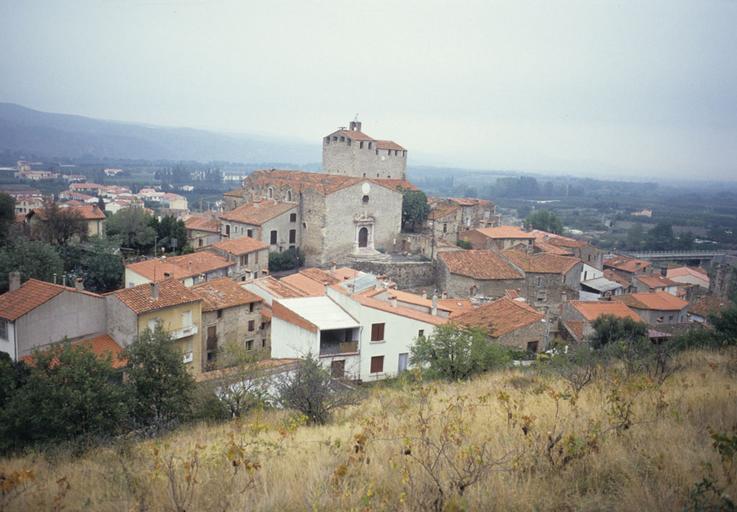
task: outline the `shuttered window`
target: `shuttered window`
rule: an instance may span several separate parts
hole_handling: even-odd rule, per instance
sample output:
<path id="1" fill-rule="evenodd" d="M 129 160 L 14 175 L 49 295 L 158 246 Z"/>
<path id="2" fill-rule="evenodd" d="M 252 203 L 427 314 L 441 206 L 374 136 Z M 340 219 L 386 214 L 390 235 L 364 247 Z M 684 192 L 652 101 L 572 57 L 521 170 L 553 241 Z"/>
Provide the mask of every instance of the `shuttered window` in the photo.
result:
<path id="1" fill-rule="evenodd" d="M 381 356 L 374 356 L 371 358 L 371 362 L 370 373 L 383 373 L 384 357 L 383 355 Z"/>
<path id="2" fill-rule="evenodd" d="M 376 323 L 372 324 L 371 331 L 371 341 L 384 341 L 384 333 L 385 323 Z"/>

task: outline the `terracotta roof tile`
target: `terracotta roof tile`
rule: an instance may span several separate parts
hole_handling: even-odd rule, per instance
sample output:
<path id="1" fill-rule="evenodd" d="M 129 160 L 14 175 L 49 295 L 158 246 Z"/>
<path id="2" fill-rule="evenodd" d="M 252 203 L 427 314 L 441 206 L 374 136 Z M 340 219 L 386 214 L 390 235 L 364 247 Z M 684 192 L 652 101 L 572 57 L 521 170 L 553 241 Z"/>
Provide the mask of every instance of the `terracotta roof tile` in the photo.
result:
<path id="1" fill-rule="evenodd" d="M 569 301 L 572 307 L 579 311 L 587 321 L 592 322 L 602 315 L 610 315 L 619 318 L 629 318 L 638 322 L 641 321 L 640 317 L 626 305 L 620 302 L 608 301 Z"/>
<path id="2" fill-rule="evenodd" d="M 375 179 L 354 177 L 338 175 L 290 170 L 280 170 L 273 169 L 253 171 L 245 180 L 246 185 L 266 186 L 270 185 L 291 187 L 296 192 L 310 190 L 323 195 L 328 195 L 343 189 L 366 181 L 375 183 L 388 189 L 407 188 L 415 189 L 414 185 L 405 180 L 393 179 Z"/>
<path id="3" fill-rule="evenodd" d="M 121 356 L 125 350 L 112 338 L 106 334 L 100 334 L 92 337 L 76 340 L 71 342 L 71 346 L 85 346 L 94 354 L 99 358 L 105 358 L 110 355 L 112 368 L 117 369 L 124 368 L 127 364 L 127 360 Z M 23 361 L 30 365 L 34 364 L 33 354 L 21 357 Z M 53 360 L 52 365 L 58 364 L 58 360 Z"/>
<path id="4" fill-rule="evenodd" d="M 507 259 L 526 272 L 533 273 L 551 273 L 564 274 L 568 272 L 580 262 L 578 258 L 567 256 L 563 256 L 547 253 L 543 253 L 529 254 L 523 251 L 517 250 L 507 250 L 502 253 Z"/>
<path id="5" fill-rule="evenodd" d="M 458 205 L 446 205 L 441 203 L 439 204 L 431 210 L 428 216 L 429 220 L 438 220 L 448 216 L 456 214 L 460 208 Z"/>
<path id="6" fill-rule="evenodd" d="M 455 318 L 454 322 L 464 325 L 483 328 L 493 337 L 499 337 L 521 328 L 540 321 L 544 318 L 543 314 L 521 301 L 511 299 L 507 297 L 503 297 L 497 300 L 482 305 L 476 309 L 463 314 Z"/>
<path id="7" fill-rule="evenodd" d="M 403 151 L 404 149 L 402 146 L 393 141 L 389 140 L 376 140 L 376 149 L 392 150 Z"/>
<path id="8" fill-rule="evenodd" d="M 524 231 L 523 229 L 515 226 L 499 226 L 497 227 L 479 228 L 475 230 L 488 238 L 495 239 L 534 239 L 535 237 L 532 233 Z"/>
<path id="9" fill-rule="evenodd" d="M 677 277 L 692 276 L 707 282 L 709 281 L 709 277 L 707 273 L 703 269 L 683 266 L 683 267 L 672 268 L 667 270 L 667 277 L 671 279 Z"/>
<path id="10" fill-rule="evenodd" d="M 180 305 L 190 303 L 198 302 L 202 300 L 175 278 L 158 283 L 159 289 L 159 294 L 158 299 L 153 299 L 151 293 L 152 284 L 148 283 L 141 285 L 116 291 L 112 294 L 120 300 L 134 312 L 139 315 L 143 313 Z"/>
<path id="11" fill-rule="evenodd" d="M 458 316 L 474 309 L 473 305 L 469 299 L 447 298 L 449 299 L 438 299 L 438 308 L 450 312 L 450 318 L 454 318 Z"/>
<path id="12" fill-rule="evenodd" d="M 603 272 L 605 278 L 611 281 L 613 281 L 621 285 L 626 288 L 631 286 L 631 281 L 615 271 L 610 269 L 605 269 Z"/>
<path id="13" fill-rule="evenodd" d="M 659 275 L 639 275 L 635 277 L 635 279 L 651 289 L 663 288 L 668 287 L 673 287 L 678 285 L 678 283 L 671 280 L 663 277 Z"/>
<path id="14" fill-rule="evenodd" d="M 705 318 L 712 314 L 717 314 L 733 306 L 732 302 L 714 295 L 706 295 L 698 298 L 690 302 L 688 308 L 689 313 L 692 313 Z"/>
<path id="15" fill-rule="evenodd" d="M 370 181 L 378 184 L 390 189 L 395 190 L 420 190 L 413 184 L 405 179 L 374 178 L 371 178 Z"/>
<path id="16" fill-rule="evenodd" d="M 615 296 L 613 299 L 634 308 L 664 311 L 679 311 L 685 308 L 688 304 L 687 302 L 666 292 L 660 291 L 651 293 L 634 293 L 626 295 Z"/>
<path id="17" fill-rule="evenodd" d="M 226 277 L 195 285 L 191 289 L 192 292 L 203 300 L 203 311 L 213 311 L 263 301 L 260 297 L 243 288 L 236 282 Z"/>
<path id="18" fill-rule="evenodd" d="M 260 225 L 289 211 L 289 210 L 296 209 L 297 205 L 293 203 L 284 203 L 266 199 L 264 200 L 246 203 L 230 211 L 222 213 L 220 219 L 247 224 Z"/>
<path id="19" fill-rule="evenodd" d="M 269 246 L 265 243 L 259 240 L 246 236 L 240 238 L 225 240 L 214 244 L 210 247 L 216 248 L 234 255 L 241 255 L 250 253 L 261 250 L 268 249 Z"/>
<path id="20" fill-rule="evenodd" d="M 184 221 L 186 229 L 209 232 L 218 233 L 220 232 L 220 224 L 217 218 L 213 216 L 205 214 L 189 215 Z"/>
<path id="21" fill-rule="evenodd" d="M 486 250 L 468 250 L 466 251 L 451 251 L 438 253 L 438 257 L 445 263 L 451 273 L 483 280 L 522 279 L 523 275 L 506 261 L 498 254 L 492 251 Z"/>
<path id="22" fill-rule="evenodd" d="M 276 298 L 288 298 L 307 297 L 306 293 L 286 283 L 271 276 L 267 276 L 254 280 L 253 284 L 262 288 L 267 291 Z"/>
<path id="23" fill-rule="evenodd" d="M 625 256 L 616 255 L 616 256 L 604 260 L 603 263 L 605 267 L 609 266 L 610 267 L 622 271 L 635 274 L 645 272 L 651 265 L 651 263 L 647 261 Z"/>
<path id="24" fill-rule="evenodd" d="M 352 296 L 356 301 L 365 306 L 382 311 L 393 314 L 435 325 L 441 325 L 447 323 L 449 319 L 426 313 L 407 307 L 397 306 L 395 307 L 386 302 L 370 297 L 359 294 Z"/>
<path id="25" fill-rule="evenodd" d="M 318 296 L 325 295 L 325 287 L 338 283 L 340 280 L 326 272 L 317 268 L 308 268 L 302 270 L 297 273 L 286 276 L 280 279 L 281 282 L 286 284 L 303 292 L 308 296 Z"/>
<path id="26" fill-rule="evenodd" d="M 34 279 L 29 279 L 17 289 L 0 295 L 0 317 L 10 321 L 14 321 L 65 291 L 77 293 L 83 293 L 95 297 L 102 297 L 89 291 L 79 291 L 74 288 L 57 285 Z"/>
<path id="27" fill-rule="evenodd" d="M 150 281 L 161 281 L 167 278 L 163 274 L 168 273 L 170 277 L 177 279 L 182 279 L 230 267 L 234 264 L 218 255 L 208 251 L 201 251 L 199 252 L 177 256 L 172 256 L 165 259 L 154 258 L 126 265 L 126 268 L 133 271 L 142 276 Z"/>

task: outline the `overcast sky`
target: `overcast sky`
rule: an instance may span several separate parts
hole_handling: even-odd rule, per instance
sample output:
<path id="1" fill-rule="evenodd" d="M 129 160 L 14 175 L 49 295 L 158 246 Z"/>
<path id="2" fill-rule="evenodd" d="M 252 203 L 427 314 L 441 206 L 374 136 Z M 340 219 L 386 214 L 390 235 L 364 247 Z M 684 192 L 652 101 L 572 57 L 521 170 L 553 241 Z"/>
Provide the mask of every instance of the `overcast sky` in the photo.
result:
<path id="1" fill-rule="evenodd" d="M 410 150 L 410 164 L 433 164 L 615 176 L 650 175 L 737 179 L 737 0 L 504 1 L 353 1 L 137 0 L 63 1 L 0 0 L 0 99 L 42 110 L 145 123 L 206 128 L 220 131 L 292 135 L 318 144 L 321 137 L 359 114 L 368 135 L 395 140 Z"/>

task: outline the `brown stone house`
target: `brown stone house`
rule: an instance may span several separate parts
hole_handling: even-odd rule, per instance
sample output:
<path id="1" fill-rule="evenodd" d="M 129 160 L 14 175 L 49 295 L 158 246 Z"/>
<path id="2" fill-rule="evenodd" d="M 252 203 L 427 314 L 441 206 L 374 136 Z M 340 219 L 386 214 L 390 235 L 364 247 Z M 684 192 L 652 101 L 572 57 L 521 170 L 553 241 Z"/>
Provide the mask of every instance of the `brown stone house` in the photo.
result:
<path id="1" fill-rule="evenodd" d="M 652 326 L 667 324 L 682 324 L 688 322 L 688 302 L 666 292 L 659 291 L 651 293 L 634 293 L 614 297 L 613 299 L 625 304 L 637 313 L 644 322 Z"/>
<path id="2" fill-rule="evenodd" d="M 203 367 L 209 370 L 217 366 L 219 355 L 226 346 L 233 344 L 237 347 L 253 353 L 255 357 L 269 357 L 270 341 L 262 330 L 261 314 L 263 301 L 260 297 L 248 291 L 231 279 L 223 278 L 193 286 L 190 290 L 202 300 L 202 327 L 201 336 Z"/>
<path id="3" fill-rule="evenodd" d="M 563 337 L 576 343 L 588 342 L 588 340 L 594 332 L 592 325 L 595 320 L 601 316 L 607 315 L 619 318 L 628 318 L 637 322 L 642 321 L 637 313 L 624 304 L 616 301 L 581 301 L 573 300 L 562 305 L 560 318 L 561 330 Z"/>
<path id="4" fill-rule="evenodd" d="M 529 232 L 525 231 L 521 228 L 513 226 L 500 226 L 496 227 L 480 228 L 462 232 L 459 236 L 459 238 L 470 243 L 473 249 L 482 250 L 495 250 L 500 251 L 517 246 L 521 246 L 526 248 L 530 248 L 534 245 L 535 236 Z"/>
<path id="5" fill-rule="evenodd" d="M 196 249 L 209 246 L 220 241 L 220 222 L 216 216 L 207 213 L 203 214 L 195 214 L 187 216 L 184 221 L 189 245 Z"/>
<path id="6" fill-rule="evenodd" d="M 437 282 L 441 290 L 451 297 L 471 297 L 479 295 L 492 298 L 498 298 L 505 295 L 506 290 L 524 288 L 525 284 L 524 273 L 506 260 L 499 254 L 491 250 L 444 251 L 438 254 Z"/>
<path id="7" fill-rule="evenodd" d="M 253 238 L 267 244 L 271 252 L 281 252 L 290 248 L 296 248 L 300 246 L 301 240 L 299 225 L 301 220 L 297 204 L 293 202 L 280 202 L 273 199 L 259 199 L 241 205 L 230 211 L 225 212 L 220 215 L 222 234 L 225 239 L 235 239 L 245 237 Z"/>
<path id="8" fill-rule="evenodd" d="M 544 318 L 544 314 L 536 310 L 522 300 L 503 297 L 455 317 L 454 322 L 462 325 L 482 328 L 488 335 L 491 341 L 510 347 L 531 352 L 537 352 L 544 349 L 547 342 L 547 324 Z"/>
<path id="9" fill-rule="evenodd" d="M 234 264 L 230 272 L 230 277 L 235 280 L 246 280 L 252 278 L 256 278 L 268 272 L 268 262 L 269 246 L 265 243 L 259 240 L 248 237 L 241 237 L 235 239 L 223 240 L 212 245 L 207 250 L 216 254 L 226 259 Z"/>

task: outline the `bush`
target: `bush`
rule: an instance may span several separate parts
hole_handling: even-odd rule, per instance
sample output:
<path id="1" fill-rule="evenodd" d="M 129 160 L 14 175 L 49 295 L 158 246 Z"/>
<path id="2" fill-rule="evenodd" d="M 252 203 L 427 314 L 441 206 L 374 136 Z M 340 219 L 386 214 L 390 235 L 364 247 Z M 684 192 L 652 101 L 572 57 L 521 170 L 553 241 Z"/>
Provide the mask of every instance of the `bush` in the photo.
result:
<path id="1" fill-rule="evenodd" d="M 595 348 L 600 348 L 613 342 L 622 341 L 628 341 L 632 342 L 640 340 L 647 337 L 647 325 L 642 322 L 635 321 L 630 318 L 619 318 L 612 315 L 602 315 L 595 320 L 592 325 L 595 331 L 590 344 Z"/>
<path id="2" fill-rule="evenodd" d="M 472 249 L 472 245 L 470 241 L 464 240 L 460 239 L 456 241 L 456 245 L 464 249 L 468 250 Z"/>
<path id="3" fill-rule="evenodd" d="M 269 272 L 276 272 L 295 269 L 301 267 L 304 263 L 304 256 L 300 249 L 291 248 L 283 252 L 273 252 L 269 253 Z"/>
<path id="4" fill-rule="evenodd" d="M 411 363 L 424 368 L 426 372 L 433 376 L 454 380 L 467 378 L 474 374 L 487 370 L 507 366 L 511 361 L 511 354 L 508 349 L 497 344 L 490 343 L 485 332 L 477 328 L 468 328 L 451 324 L 446 324 L 437 327 L 430 337 L 418 337 L 411 350 Z"/>

